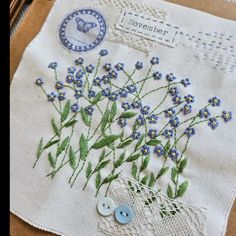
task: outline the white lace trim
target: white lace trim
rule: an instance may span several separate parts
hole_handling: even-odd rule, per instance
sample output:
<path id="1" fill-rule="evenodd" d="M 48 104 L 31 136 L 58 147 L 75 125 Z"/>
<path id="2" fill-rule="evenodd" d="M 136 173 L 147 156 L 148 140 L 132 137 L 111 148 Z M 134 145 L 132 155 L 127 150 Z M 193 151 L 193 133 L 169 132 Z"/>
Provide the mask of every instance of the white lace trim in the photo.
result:
<path id="1" fill-rule="evenodd" d="M 231 35 L 226 35 L 222 33 L 214 32 L 211 33 L 207 32 L 198 32 L 190 34 L 189 32 L 185 31 L 180 34 L 178 41 L 178 44 L 188 48 L 191 48 L 202 63 L 209 63 L 214 69 L 218 69 L 223 72 L 232 73 L 236 73 L 236 55 L 234 45 L 236 45 L 236 38 Z M 115 42 L 121 43 L 136 49 L 146 52 L 150 52 L 154 48 L 158 47 L 159 43 L 142 37 L 134 34 L 126 33 L 117 29 L 115 27 L 118 20 L 122 11 L 122 9 L 126 9 L 138 12 L 157 19 L 166 20 L 167 12 L 161 9 L 154 7 L 138 3 L 134 3 L 129 0 L 94 0 L 92 6 L 102 12 L 106 17 L 108 24 L 109 31 L 108 32 L 108 40 Z"/>
<path id="2" fill-rule="evenodd" d="M 94 0 L 92 6 L 96 9 L 100 10 L 106 17 L 108 24 L 108 38 L 110 41 L 122 43 L 129 46 L 140 50 L 145 52 L 150 51 L 153 46 L 158 45 L 157 42 L 151 41 L 139 36 L 127 33 L 116 29 L 116 25 L 121 13 L 123 9 L 127 9 L 141 13 L 146 14 L 150 16 L 161 20 L 165 20 L 167 13 L 163 10 L 142 4 L 137 3 L 133 3 L 127 0 Z"/>
<path id="3" fill-rule="evenodd" d="M 128 204 L 134 211 L 134 218 L 132 222 L 126 225 L 119 224 L 114 218 L 114 216 L 105 217 L 101 217 L 98 227 L 98 230 L 109 236 L 156 236 L 154 235 L 163 236 L 201 236 L 205 235 L 205 229 L 206 215 L 205 209 L 202 209 L 170 199 L 166 196 L 135 181 L 126 176 L 120 176 L 115 182 L 114 180 L 112 187 L 108 193 L 108 196 L 112 198 L 118 206 L 119 205 Z"/>

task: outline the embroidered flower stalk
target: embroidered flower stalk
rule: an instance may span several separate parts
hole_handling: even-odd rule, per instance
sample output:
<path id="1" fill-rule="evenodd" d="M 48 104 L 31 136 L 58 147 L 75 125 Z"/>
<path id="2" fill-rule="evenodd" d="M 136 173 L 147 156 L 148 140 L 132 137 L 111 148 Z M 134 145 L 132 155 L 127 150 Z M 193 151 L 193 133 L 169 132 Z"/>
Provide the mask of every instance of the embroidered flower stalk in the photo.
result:
<path id="1" fill-rule="evenodd" d="M 35 167 L 41 156 L 47 156 L 52 170 L 48 175 L 54 178 L 58 172 L 68 165 L 72 168 L 72 172 L 69 181 L 71 188 L 82 173 L 87 177 L 83 187 L 83 191 L 93 179 L 97 195 L 102 188 L 108 193 L 110 185 L 118 177 L 124 166 L 129 165 L 134 179 L 150 187 L 155 187 L 160 178 L 169 173 L 170 182 L 166 187 L 168 197 L 173 198 L 181 197 L 187 191 L 188 180 L 179 179 L 187 166 L 189 158 L 186 154 L 190 139 L 200 132 L 197 127 L 205 123 L 213 130 L 218 127 L 221 119 L 226 123 L 232 119 L 232 112 L 223 111 L 219 114 L 215 114 L 214 110 L 222 104 L 221 100 L 216 97 L 210 98 L 204 107 L 199 111 L 195 111 L 193 106 L 197 99 L 192 95 L 181 91 L 191 85 L 190 79 L 179 79 L 172 73 L 165 75 L 158 70 L 159 58 L 154 56 L 147 65 L 139 60 L 134 64 L 134 68 L 131 73 L 124 63 L 119 62 L 114 65 L 104 60 L 110 52 L 106 50 L 100 50 L 97 65 L 86 64 L 84 59 L 80 57 L 75 60 L 75 64 L 67 69 L 64 79 L 57 77 L 58 64 L 54 61 L 47 66 L 54 72 L 54 80 L 52 81 L 40 78 L 36 79 L 36 85 L 40 87 L 47 100 L 57 112 L 58 116 L 51 119 L 51 124 L 53 133 L 50 139 L 41 138 L 36 155 Z M 149 97 L 155 93 L 158 99 L 154 107 L 147 103 Z M 53 91 L 45 91 L 45 82 L 52 84 Z M 160 164 L 158 169 L 153 168 L 149 163 L 157 160 Z M 147 74 L 142 78 L 136 74 L 141 71 Z M 147 90 L 145 86 L 149 83 L 153 84 L 152 89 Z M 159 90 L 165 92 L 162 98 L 158 95 Z M 79 134 L 79 139 L 76 143 L 76 138 Z"/>

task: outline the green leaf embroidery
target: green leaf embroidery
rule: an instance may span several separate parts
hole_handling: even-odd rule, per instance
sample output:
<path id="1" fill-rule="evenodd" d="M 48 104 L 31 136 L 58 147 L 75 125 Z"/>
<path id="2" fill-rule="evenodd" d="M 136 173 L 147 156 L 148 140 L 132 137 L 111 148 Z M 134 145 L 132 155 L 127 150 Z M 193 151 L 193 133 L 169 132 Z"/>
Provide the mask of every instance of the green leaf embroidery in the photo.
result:
<path id="1" fill-rule="evenodd" d="M 87 115 L 83 107 L 81 107 L 81 116 L 83 121 L 86 126 L 90 127 L 91 123 L 91 120 L 88 114 Z"/>
<path id="2" fill-rule="evenodd" d="M 140 172 L 141 172 L 147 168 L 145 167 L 147 167 L 150 160 L 150 154 L 146 156 L 142 163 L 140 168 Z"/>
<path id="3" fill-rule="evenodd" d="M 134 123 L 132 127 L 132 132 L 135 132 L 137 130 L 138 126 L 137 122 L 135 120 Z"/>
<path id="4" fill-rule="evenodd" d="M 177 169 L 174 167 L 171 169 L 171 181 L 172 179 L 173 183 L 176 183 L 176 180 L 178 173 Z"/>
<path id="5" fill-rule="evenodd" d="M 92 175 L 92 166 L 91 162 L 89 162 L 86 170 L 86 177 L 87 179 L 91 177 Z"/>
<path id="6" fill-rule="evenodd" d="M 125 150 L 119 157 L 114 164 L 114 167 L 117 168 L 123 163 L 125 156 L 125 152 L 126 154 Z"/>
<path id="7" fill-rule="evenodd" d="M 140 156 L 142 154 L 138 153 L 140 154 L 136 154 L 132 155 L 126 159 L 126 162 L 131 162 L 137 160 Z"/>
<path id="8" fill-rule="evenodd" d="M 144 138 L 144 134 L 143 134 L 138 141 L 135 147 L 135 151 L 139 148 L 142 143 Z"/>
<path id="9" fill-rule="evenodd" d="M 131 112 L 127 111 L 129 112 L 125 112 L 119 117 L 122 118 L 131 118 L 135 116 L 136 116 L 137 113 L 133 112 Z"/>
<path id="10" fill-rule="evenodd" d="M 104 132 L 107 124 L 108 124 L 109 114 L 110 116 L 110 111 L 108 110 L 106 110 L 102 118 L 101 123 L 101 128 L 102 132 Z"/>
<path id="11" fill-rule="evenodd" d="M 110 144 L 114 142 L 119 138 L 120 138 L 120 135 L 111 135 L 109 136 L 108 136 L 95 143 L 92 147 L 92 148 L 97 149 L 99 149 L 109 145 Z"/>
<path id="12" fill-rule="evenodd" d="M 80 159 L 84 161 L 86 160 L 88 153 L 88 141 L 85 137 L 83 133 L 80 138 L 79 144 L 80 146 Z"/>
<path id="13" fill-rule="evenodd" d="M 54 131 L 57 136 L 59 135 L 59 131 L 58 128 L 54 119 L 52 119 L 51 122 L 52 126 Z"/>
<path id="14" fill-rule="evenodd" d="M 92 103 L 93 104 L 95 105 L 96 104 L 99 102 L 102 96 L 102 92 L 101 92 L 97 93 L 97 94 L 93 100 Z"/>
<path id="15" fill-rule="evenodd" d="M 97 190 L 100 186 L 101 182 L 101 176 L 100 171 L 99 171 L 96 176 L 95 185 L 96 183 L 96 188 Z"/>
<path id="16" fill-rule="evenodd" d="M 67 101 L 66 105 L 65 106 L 61 115 L 61 122 L 64 122 L 67 118 L 69 114 L 70 108 L 70 101 Z"/>
<path id="17" fill-rule="evenodd" d="M 63 126 L 65 127 L 69 127 L 75 125 L 77 122 L 77 120 L 73 120 L 68 122 Z"/>
<path id="18" fill-rule="evenodd" d="M 69 156 L 69 160 L 70 166 L 71 166 L 74 171 L 76 167 L 76 158 L 75 153 L 72 147 L 70 145 Z"/>
<path id="19" fill-rule="evenodd" d="M 177 196 L 179 197 L 184 196 L 182 195 L 186 192 L 188 185 L 188 181 L 184 181 L 182 184 L 181 183 L 177 192 Z"/>
<path id="20" fill-rule="evenodd" d="M 155 177 L 153 173 L 154 172 L 151 172 L 149 181 L 148 185 L 149 187 L 153 187 L 155 183 Z"/>
<path id="21" fill-rule="evenodd" d="M 124 128 L 123 128 L 121 133 L 120 136 L 121 141 L 122 141 L 124 134 Z"/>
<path id="22" fill-rule="evenodd" d="M 167 196 L 172 199 L 173 199 L 173 191 L 170 185 L 168 184 L 167 192 Z"/>
<path id="23" fill-rule="evenodd" d="M 162 141 L 153 139 L 149 141 L 145 144 L 147 145 L 150 146 L 157 146 L 155 145 L 162 143 L 160 142 Z"/>
<path id="24" fill-rule="evenodd" d="M 111 160 L 107 160 L 102 162 L 95 168 L 94 172 L 96 172 L 100 170 L 106 166 L 107 166 L 107 165 L 110 161 Z"/>
<path id="25" fill-rule="evenodd" d="M 49 142 L 45 145 L 44 149 L 46 149 L 55 144 L 59 142 L 59 139 L 54 141 Z"/>
<path id="26" fill-rule="evenodd" d="M 169 167 L 163 167 L 165 168 L 161 168 L 161 169 L 158 173 L 157 178 L 158 178 L 164 175 L 169 169 Z"/>
<path id="27" fill-rule="evenodd" d="M 165 154 L 166 152 L 167 154 L 169 150 L 171 145 L 170 142 L 170 141 L 169 139 L 164 147 Z"/>
<path id="28" fill-rule="evenodd" d="M 143 177 L 141 181 L 142 184 L 145 185 L 147 184 L 148 179 L 148 175 L 147 175 Z"/>
<path id="29" fill-rule="evenodd" d="M 180 163 L 178 171 L 180 172 L 178 173 L 182 173 L 185 168 L 187 165 L 187 159 L 183 159 Z"/>
<path id="30" fill-rule="evenodd" d="M 118 177 L 120 173 L 118 173 L 114 175 L 109 176 L 111 177 L 107 177 L 103 180 L 102 184 L 104 184 L 109 183 L 118 178 Z"/>
<path id="31" fill-rule="evenodd" d="M 38 160 L 43 150 L 43 138 L 41 138 L 37 149 L 36 156 Z"/>
<path id="32" fill-rule="evenodd" d="M 110 113 L 110 117 L 109 121 L 112 122 L 117 112 L 117 105 L 115 101 L 112 105 Z"/>
<path id="33" fill-rule="evenodd" d="M 105 157 L 105 149 L 104 149 L 101 154 L 99 158 L 99 162 L 101 162 Z"/>
<path id="34" fill-rule="evenodd" d="M 127 140 L 118 145 L 117 148 L 123 148 L 129 145 L 133 142 L 133 139 L 128 139 L 130 140 Z"/>
<path id="35" fill-rule="evenodd" d="M 69 136 L 68 136 L 62 141 L 61 145 L 57 148 L 57 151 L 56 156 L 58 157 L 65 149 L 67 145 L 69 140 Z"/>
<path id="36" fill-rule="evenodd" d="M 54 159 L 51 153 L 52 152 L 49 152 L 48 157 L 49 162 L 52 168 L 56 168 L 55 167 L 56 164 Z"/>
<path id="37" fill-rule="evenodd" d="M 136 166 L 135 162 L 133 162 L 132 167 L 132 175 L 136 180 L 137 178 L 137 164 Z"/>

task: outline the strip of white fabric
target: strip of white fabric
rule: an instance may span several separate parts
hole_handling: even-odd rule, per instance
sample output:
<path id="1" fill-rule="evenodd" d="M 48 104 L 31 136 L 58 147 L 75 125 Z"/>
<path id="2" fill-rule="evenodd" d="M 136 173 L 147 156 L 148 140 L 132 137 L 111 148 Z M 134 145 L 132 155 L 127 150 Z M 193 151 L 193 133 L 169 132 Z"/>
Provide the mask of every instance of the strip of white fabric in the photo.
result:
<path id="1" fill-rule="evenodd" d="M 123 10 L 119 19 L 116 25 L 116 28 L 126 32 L 134 34 L 148 39 L 153 40 L 168 46 L 173 47 L 176 45 L 176 42 L 179 31 L 179 27 L 177 26 L 173 26 L 170 24 L 161 20 L 140 14 L 136 12 L 128 10 Z"/>

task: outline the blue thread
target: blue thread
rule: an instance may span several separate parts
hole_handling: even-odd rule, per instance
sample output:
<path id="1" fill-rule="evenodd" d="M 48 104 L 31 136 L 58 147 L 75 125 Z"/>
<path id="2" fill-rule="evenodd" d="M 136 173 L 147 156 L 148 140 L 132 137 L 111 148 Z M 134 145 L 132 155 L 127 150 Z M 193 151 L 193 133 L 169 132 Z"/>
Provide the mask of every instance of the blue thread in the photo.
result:
<path id="1" fill-rule="evenodd" d="M 62 23 L 59 30 L 59 37 L 63 45 L 70 50 L 77 52 L 85 52 L 94 48 L 100 44 L 103 40 L 106 34 L 106 23 L 102 15 L 96 11 L 91 9 L 83 9 L 75 11 L 65 18 Z"/>

